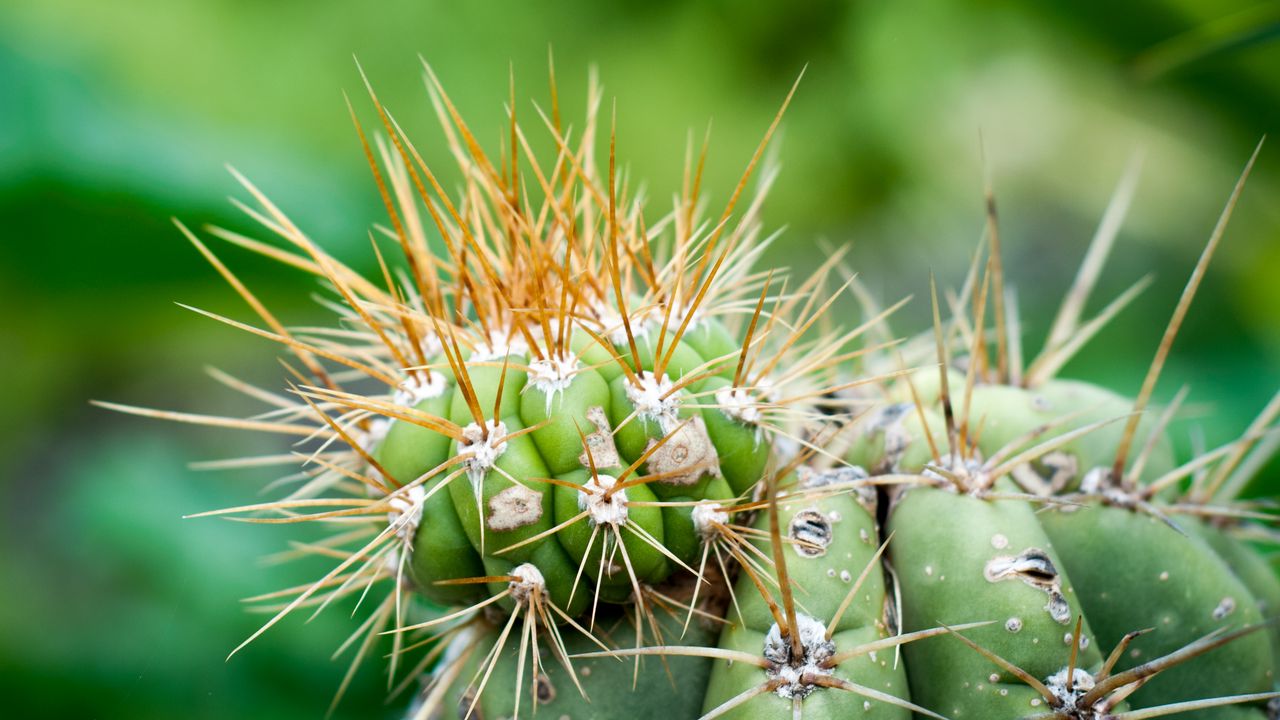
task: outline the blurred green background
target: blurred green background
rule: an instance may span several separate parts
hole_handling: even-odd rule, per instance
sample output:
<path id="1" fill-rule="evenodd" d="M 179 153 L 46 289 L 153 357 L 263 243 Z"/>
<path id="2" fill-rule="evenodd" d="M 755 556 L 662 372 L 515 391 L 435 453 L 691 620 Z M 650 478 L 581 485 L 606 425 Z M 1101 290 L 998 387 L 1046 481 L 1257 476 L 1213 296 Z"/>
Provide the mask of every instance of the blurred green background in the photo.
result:
<path id="1" fill-rule="evenodd" d="M 445 162 L 416 55 L 431 62 L 482 139 L 497 147 L 510 67 L 520 87 L 520 113 L 547 102 L 546 55 L 553 45 L 567 117 L 581 112 L 588 66 L 595 64 L 619 111 L 619 154 L 660 200 L 677 191 L 684 138 L 715 120 L 707 187 L 722 202 L 794 77 L 809 64 L 778 146 L 784 172 L 765 214 L 769 225 L 788 227 L 769 259 L 805 271 L 823 258 L 819 242 L 853 243 L 853 265 L 886 301 L 916 293 L 898 327 L 924 327 L 927 272 L 957 283 L 982 225 L 980 131 L 1000 201 L 1007 267 L 1019 288 L 1029 337 L 1041 334 L 1130 155 L 1142 149 L 1147 159 L 1137 198 L 1094 307 L 1146 272 L 1157 274 L 1153 287 L 1067 370 L 1133 393 L 1195 258 L 1253 145 L 1280 122 L 1280 5 L 1231 0 L 1038 3 L 750 2 L 746 0 L 585 2 L 328 2 L 11 0 L 0 7 L 0 375 L 6 381 L 0 437 L 0 679 L 8 718 L 320 718 L 344 669 L 328 656 L 352 626 L 341 608 L 309 624 L 289 620 L 228 663 L 223 657 L 263 619 L 244 613 L 237 599 L 309 577 L 314 568 L 269 568 L 258 558 L 283 547 L 291 532 L 179 516 L 256 498 L 263 475 L 192 472 L 187 461 L 280 450 L 266 439 L 121 417 L 88 406 L 90 397 L 211 413 L 250 410 L 201 374 L 207 364 L 274 387 L 281 381 L 274 348 L 182 311 L 175 300 L 246 318 L 242 305 L 172 227 L 168 218 L 254 230 L 224 199 L 243 195 L 221 166 L 229 162 L 252 178 L 316 238 L 341 258 L 368 269 L 367 228 L 383 216 L 340 93 L 369 115 L 351 54 L 357 55 L 386 102 L 437 165 Z M 1210 443 L 1238 433 L 1280 382 L 1280 149 L 1266 148 L 1157 393 L 1166 399 L 1185 382 Z M 319 319 L 310 283 L 224 246 L 222 254 L 289 323 Z M 385 717 L 379 674 L 365 671 L 336 718 Z"/>

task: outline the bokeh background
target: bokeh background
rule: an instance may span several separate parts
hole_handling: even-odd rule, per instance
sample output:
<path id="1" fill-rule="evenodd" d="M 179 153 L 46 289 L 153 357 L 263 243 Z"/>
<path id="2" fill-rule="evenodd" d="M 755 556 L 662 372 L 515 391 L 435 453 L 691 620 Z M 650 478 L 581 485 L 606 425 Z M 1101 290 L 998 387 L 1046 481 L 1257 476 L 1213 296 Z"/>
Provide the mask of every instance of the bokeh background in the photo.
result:
<path id="1" fill-rule="evenodd" d="M 498 144 L 510 70 L 516 75 L 521 113 L 547 102 L 546 55 L 553 45 L 566 115 L 581 111 L 588 67 L 595 65 L 618 107 L 620 155 L 660 200 L 678 188 L 684 138 L 714 120 L 708 192 L 723 201 L 793 79 L 809 65 L 777 148 L 784 172 L 765 214 L 770 225 L 788 228 L 769 259 L 804 272 L 823 258 L 822 243 L 853 245 L 852 261 L 872 290 L 887 300 L 917 293 L 898 326 L 923 328 L 927 272 L 957 283 L 982 225 L 980 132 L 1000 203 L 1007 267 L 1019 288 L 1029 337 L 1040 337 L 1130 156 L 1145 152 L 1145 167 L 1134 207 L 1093 307 L 1150 271 L 1156 283 L 1067 370 L 1133 393 L 1196 256 L 1250 151 L 1280 120 L 1280 4 L 1241 0 L 910 3 L 891 0 L 538 2 L 150 0 L 12 0 L 0 4 L 0 430 L 0 688 L 8 718 L 321 718 L 345 665 L 328 657 L 351 626 L 341 607 L 309 623 L 288 621 L 227 663 L 223 657 L 264 618 L 245 614 L 237 599 L 301 580 L 310 570 L 264 565 L 292 533 L 180 515 L 255 499 L 261 475 L 193 472 L 188 461 L 280 450 L 266 439 L 116 416 L 88 405 L 90 397 L 213 413 L 248 410 L 202 374 L 209 365 L 273 386 L 281 380 L 273 348 L 180 309 L 175 300 L 246 318 L 246 310 L 170 224 L 170 217 L 253 230 L 225 199 L 243 194 L 222 167 L 229 162 L 255 180 L 309 232 L 345 261 L 370 269 L 366 230 L 383 216 L 342 98 L 344 90 L 369 117 L 352 54 L 359 57 L 383 98 L 437 165 L 445 160 L 424 90 L 418 54 L 431 62 L 483 140 Z M 1176 348 L 1157 396 L 1191 382 L 1193 411 L 1177 432 L 1201 425 L 1210 443 L 1238 434 L 1280 382 L 1280 146 L 1265 151 Z M 288 322 L 318 319 L 311 283 L 223 246 L 223 255 Z M 365 671 L 335 718 L 387 717 L 379 674 Z M 1275 469 L 1254 488 L 1268 494 L 1280 485 Z"/>

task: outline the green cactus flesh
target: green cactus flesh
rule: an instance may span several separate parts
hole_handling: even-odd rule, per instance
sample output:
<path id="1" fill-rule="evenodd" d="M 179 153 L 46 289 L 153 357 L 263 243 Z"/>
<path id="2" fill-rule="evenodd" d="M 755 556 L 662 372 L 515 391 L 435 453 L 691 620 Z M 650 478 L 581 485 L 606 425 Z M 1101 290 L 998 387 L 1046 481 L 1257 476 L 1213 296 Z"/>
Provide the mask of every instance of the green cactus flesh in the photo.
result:
<path id="1" fill-rule="evenodd" d="M 1174 651 L 1211 632 L 1258 624 L 1263 619 L 1253 596 L 1206 543 L 1182 534 L 1158 519 L 1121 508 L 1093 505 L 1070 511 L 1049 511 L 1040 518 L 1056 546 L 1062 548 L 1063 564 L 1075 583 L 1086 613 L 1104 645 L 1112 645 L 1140 625 L 1155 629 L 1132 642 L 1128 656 L 1120 660 L 1119 669 Z M 1131 706 L 1147 707 L 1211 696 L 1266 692 L 1274 683 L 1271 649 L 1266 633 L 1250 634 L 1191 661 L 1164 671 L 1129 697 Z M 1227 707 L 1186 715 L 1197 718 L 1264 718 L 1261 710 L 1243 707 Z"/>
<path id="2" fill-rule="evenodd" d="M 698 545 L 685 507 L 645 507 L 620 504 L 729 499 L 761 479 L 770 447 L 759 430 L 732 419 L 716 408 L 682 409 L 691 393 L 728 386 L 722 378 L 705 378 L 673 392 L 655 412 L 637 405 L 637 394 L 620 371 L 609 382 L 598 369 L 583 366 L 575 355 L 567 378 L 551 383 L 536 375 L 550 363 L 533 363 L 535 376 L 509 365 L 530 363 L 527 354 L 493 359 L 468 371 L 470 388 L 481 408 L 501 408 L 500 420 L 489 420 L 492 442 L 479 437 L 456 441 L 405 420 L 394 421 L 373 455 L 400 484 L 407 484 L 475 448 L 493 455 L 492 467 L 462 470 L 462 476 L 437 489 L 446 476 L 438 472 L 424 483 L 423 523 L 432 531 L 418 533 L 414 546 L 413 575 L 428 596 L 445 603 L 483 595 L 481 587 L 439 583 L 487 574 L 503 575 L 502 568 L 532 561 L 549 581 L 550 596 L 560 607 L 580 612 L 590 593 L 574 591 L 576 583 L 600 584 L 611 598 L 626 601 L 632 574 L 642 582 L 660 582 L 672 572 L 674 562 L 647 540 L 662 544 L 683 562 L 691 559 Z M 620 511 L 636 530 L 621 535 L 629 571 L 619 556 L 601 561 L 617 538 L 591 537 L 596 524 L 590 515 L 552 534 L 548 531 L 584 512 L 582 486 L 608 491 L 595 480 L 610 484 L 637 462 L 632 475 L 661 474 L 663 479 L 617 491 L 618 502 L 604 503 L 599 512 Z M 477 430 L 466 399 L 447 380 L 436 378 L 439 394 L 416 404 L 415 409 Z M 704 362 L 695 350 L 667 336 L 675 350 L 666 369 L 667 386 L 656 385 L 651 395 L 659 396 L 681 378 L 702 369 Z M 727 335 L 723 329 L 702 331 L 709 336 Z"/>
<path id="3" fill-rule="evenodd" d="M 1226 564 L 1252 595 L 1260 613 L 1266 619 L 1275 618 L 1280 611 L 1280 579 L 1275 570 L 1263 555 L 1245 541 L 1234 536 L 1226 529 L 1191 517 L 1179 517 L 1177 523 L 1179 528 L 1206 543 Z M 1266 627 L 1270 639 L 1273 659 L 1273 671 L 1280 672 L 1280 626 L 1273 622 Z"/>
<path id="4" fill-rule="evenodd" d="M 543 717 L 595 718 L 601 720 L 693 720 L 698 718 L 712 663 L 709 659 L 692 657 L 647 658 L 638 666 L 628 659 L 601 657 L 572 659 L 571 667 L 548 658 L 535 677 L 521 664 L 520 647 L 515 643 L 507 643 L 491 668 L 484 664 L 488 650 L 496 646 L 502 628 L 484 627 L 457 639 L 452 653 L 463 658 L 457 665 L 461 682 L 448 684 L 443 706 L 447 716 L 480 718 Z M 697 621 L 684 630 L 682 617 L 661 613 L 655 621 L 665 635 L 698 644 L 714 644 L 717 628 Z M 569 656 L 600 650 L 594 643 L 582 634 L 565 634 L 564 648 Z M 626 620 L 615 615 L 601 623 L 623 636 L 632 631 Z M 488 671 L 490 677 L 482 693 L 477 682 L 468 682 Z"/>
<path id="5" fill-rule="evenodd" d="M 869 500 L 847 490 L 839 494 L 778 500 L 778 519 L 785 541 L 784 558 L 794 592 L 796 622 L 806 627 L 801 658 L 793 653 L 763 597 L 749 578 L 740 578 L 735 591 L 737 602 L 730 607 L 730 624 L 721 635 L 720 647 L 763 657 L 769 662 L 764 669 L 742 662 L 714 666 L 703 707 L 710 713 L 741 694 L 779 677 L 789 681 L 738 706 L 724 718 L 792 718 L 793 704 L 800 703 L 806 716 L 908 719 L 910 711 L 868 694 L 804 683 L 803 672 L 824 673 L 878 693 L 908 700 L 905 672 L 892 647 L 865 651 L 826 668 L 813 657 L 839 654 L 891 637 L 892 625 L 883 569 L 877 557 L 878 533 L 874 513 L 874 494 Z M 808 487 L 820 492 L 824 482 L 841 476 L 836 472 L 811 479 Z M 780 597 L 776 568 L 764 576 Z M 762 516 L 756 522 L 757 529 L 768 532 L 770 519 Z M 761 542 L 765 556 L 772 553 L 771 543 Z M 857 590 L 843 609 L 847 596 Z"/>
<path id="6" fill-rule="evenodd" d="M 912 631 L 940 623 L 952 625 L 979 619 L 994 621 L 992 625 L 967 632 L 966 636 L 1041 680 L 1062 672 L 1068 664 L 1075 620 L 1083 610 L 1056 550 L 1038 523 L 1033 507 L 1023 501 L 988 501 L 934 488 L 908 489 L 890 511 L 888 528 L 895 534 L 890 554 L 902 588 L 903 630 Z M 938 637 L 905 646 L 904 653 L 915 700 L 952 718 L 1020 717 L 1048 710 L 1044 698 L 1000 667 L 983 660 L 953 638 Z M 1087 621 L 1080 636 L 1078 667 L 1095 671 L 1102 659 Z"/>

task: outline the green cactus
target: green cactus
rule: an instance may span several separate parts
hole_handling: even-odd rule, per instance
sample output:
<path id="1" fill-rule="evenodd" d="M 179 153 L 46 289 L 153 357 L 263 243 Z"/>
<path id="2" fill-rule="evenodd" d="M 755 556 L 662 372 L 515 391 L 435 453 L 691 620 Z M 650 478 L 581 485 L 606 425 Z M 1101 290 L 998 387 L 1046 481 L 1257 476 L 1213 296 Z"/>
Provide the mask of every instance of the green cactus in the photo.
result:
<path id="1" fill-rule="evenodd" d="M 871 320 L 843 328 L 833 308 L 852 277 L 832 292 L 842 252 L 792 286 L 783 271 L 754 268 L 766 244 L 758 211 L 776 172 L 760 162 L 783 113 L 774 119 L 721 214 L 707 216 L 691 149 L 684 190 L 667 214 L 655 218 L 619 178 L 612 136 L 605 173 L 598 158 L 600 89 L 593 84 L 581 133 L 545 118 L 555 158 L 536 157 L 513 110 L 506 156 L 488 157 L 429 70 L 429 87 L 464 185 L 454 197 L 369 89 L 383 135 L 374 140 L 355 122 L 391 222 L 373 235 L 382 277 L 367 279 L 326 253 L 243 177 L 259 218 L 285 247 L 214 228 L 212 234 L 319 278 L 337 315 L 333 329 L 289 328 L 192 233 L 180 228 L 258 315 L 258 324 L 202 313 L 286 348 L 289 392 L 278 395 L 230 378 L 227 383 L 271 407 L 244 420 L 106 405 L 135 414 L 285 435 L 298 442 L 305 469 L 278 499 L 209 513 L 260 522 L 317 524 L 333 533 L 294 552 L 332 563 L 316 582 L 263 596 L 272 616 L 243 646 L 299 610 L 358 600 L 365 616 L 347 642 L 353 674 L 364 659 L 387 655 L 389 687 L 412 696 L 408 717 L 741 718 L 1045 718 L 1051 720 L 1136 720 L 1173 714 L 1222 719 L 1272 717 L 1280 631 L 1257 632 L 1280 606 L 1280 579 L 1246 539 L 1269 539 L 1267 507 L 1238 500 L 1243 484 L 1273 447 L 1279 395 L 1237 442 L 1178 465 L 1168 429 L 1182 399 L 1151 413 L 1151 392 L 1226 219 L 1214 234 L 1135 402 L 1107 388 L 1057 377 L 1058 369 L 1135 293 L 1136 287 L 1086 323 L 1079 317 L 1115 233 L 1100 232 L 1039 356 L 1025 366 L 1003 276 L 992 200 L 989 250 L 978 254 L 946 324 L 933 291 L 934 329 L 898 342 L 887 324 L 893 309 L 865 308 Z"/>

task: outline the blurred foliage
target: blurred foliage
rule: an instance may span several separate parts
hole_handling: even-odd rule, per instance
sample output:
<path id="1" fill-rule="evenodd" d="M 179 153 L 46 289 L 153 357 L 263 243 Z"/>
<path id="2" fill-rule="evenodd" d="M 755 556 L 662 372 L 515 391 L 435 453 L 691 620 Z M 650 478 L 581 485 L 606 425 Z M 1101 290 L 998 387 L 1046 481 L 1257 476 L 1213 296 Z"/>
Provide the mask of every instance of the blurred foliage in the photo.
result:
<path id="1" fill-rule="evenodd" d="M 448 167 L 422 84 L 418 53 L 433 65 L 482 139 L 500 142 L 510 72 L 518 83 L 517 113 L 536 126 L 533 102 L 547 106 L 546 51 L 554 47 L 565 117 L 581 113 L 588 67 L 594 65 L 619 108 L 619 153 L 658 204 L 677 188 L 685 139 L 714 118 L 707 188 L 723 201 L 791 82 L 808 65 L 777 153 L 784 170 L 765 216 L 788 229 L 769 256 L 803 271 L 821 260 L 825 243 L 854 243 L 853 265 L 884 300 L 924 290 L 929 269 L 957 283 L 981 228 L 984 157 L 1000 201 L 1007 267 L 1019 288 L 1029 338 L 1040 337 L 1129 156 L 1146 153 L 1140 192 L 1094 306 L 1149 271 L 1155 285 L 1067 371 L 1135 391 L 1170 309 L 1249 151 L 1280 119 L 1280 14 L 1275 3 L 1193 0 L 939 3 L 709 0 L 702 2 L 322 2 L 21 0 L 0 5 L 0 222 L 7 252 L 0 256 L 0 375 L 7 380 L 1 428 L 0 679 L 14 717 L 321 717 L 344 666 L 328 657 L 351 626 L 340 607 L 310 623 L 288 622 L 227 663 L 222 658 L 262 619 L 242 613 L 236 599 L 299 581 L 308 568 L 264 568 L 256 558 L 282 548 L 288 533 L 179 516 L 253 498 L 254 477 L 192 472 L 186 461 L 273 449 L 262 440 L 117 417 L 86 406 L 89 397 L 207 412 L 245 411 L 199 372 L 211 364 L 271 386 L 280 379 L 269 348 L 175 308 L 172 299 L 243 317 L 243 308 L 168 223 L 169 216 L 253 229 L 223 198 L 242 194 L 220 167 L 228 162 L 249 175 L 318 240 L 347 261 L 370 268 L 366 230 L 383 216 L 340 93 L 346 91 L 363 118 L 369 114 L 352 53 L 432 163 Z M 1276 149 L 1263 157 L 1173 354 L 1159 396 L 1192 382 L 1197 418 L 1212 443 L 1237 434 L 1280 382 L 1280 211 Z M 311 283 L 229 249 L 236 270 L 291 322 L 317 318 Z M 366 670 L 336 717 L 377 717 L 382 680 Z M 924 327 L 925 307 L 916 301 L 897 320 L 899 329 Z M 1280 487 L 1274 472 L 1257 491 Z"/>

